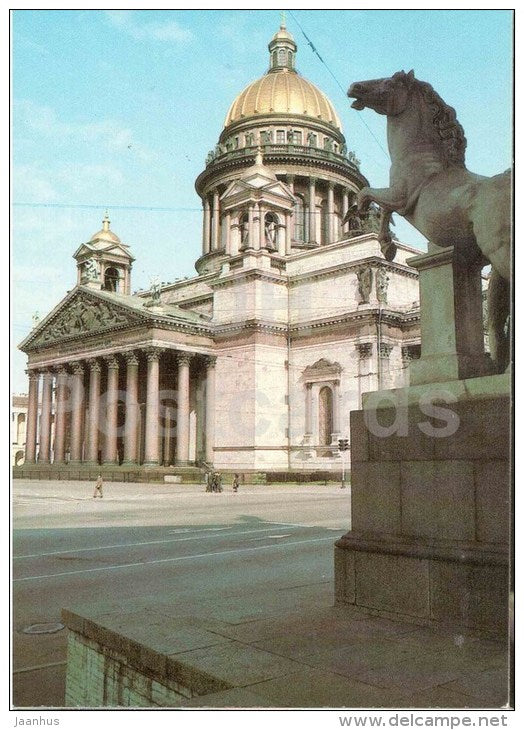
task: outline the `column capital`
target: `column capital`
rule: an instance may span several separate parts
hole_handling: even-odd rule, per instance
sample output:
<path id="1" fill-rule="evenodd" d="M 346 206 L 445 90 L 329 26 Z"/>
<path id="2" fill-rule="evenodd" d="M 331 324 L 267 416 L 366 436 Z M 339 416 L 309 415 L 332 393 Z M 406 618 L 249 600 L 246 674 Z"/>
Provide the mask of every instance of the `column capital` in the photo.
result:
<path id="1" fill-rule="evenodd" d="M 294 174 L 286 174 L 286 181 L 288 184 L 294 182 L 295 176 Z"/>
<path id="2" fill-rule="evenodd" d="M 68 370 L 65 366 L 61 365 L 62 366 L 55 366 L 53 369 L 54 372 L 59 378 L 62 377 L 66 376 L 66 378 L 69 374 Z"/>
<path id="3" fill-rule="evenodd" d="M 211 355 L 207 355 L 204 357 L 204 361 L 207 369 L 214 368 L 216 364 L 217 358 L 216 356 Z"/>
<path id="4" fill-rule="evenodd" d="M 331 180 L 327 180 L 327 185 L 329 190 L 334 190 L 335 184 L 335 182 Z"/>
<path id="5" fill-rule="evenodd" d="M 164 350 L 163 348 L 153 347 L 146 347 L 143 351 L 147 358 L 148 362 L 154 362 L 159 360 L 160 356 Z"/>
<path id="6" fill-rule="evenodd" d="M 313 186 L 318 182 L 318 178 L 311 176 L 309 179 L 309 184 L 310 186 L 314 185 Z"/>
<path id="7" fill-rule="evenodd" d="M 123 355 L 126 361 L 128 367 L 131 366 L 137 366 L 139 365 L 138 354 L 134 351 L 130 351 L 123 353 Z"/>
<path id="8" fill-rule="evenodd" d="M 29 368 L 25 370 L 25 371 L 30 381 L 33 380 L 37 380 L 42 372 L 46 371 L 41 369 L 35 368 Z"/>
<path id="9" fill-rule="evenodd" d="M 372 353 L 372 342 L 367 342 L 365 343 L 357 343 L 355 346 L 359 353 L 360 359 L 365 359 L 371 357 Z"/>
<path id="10" fill-rule="evenodd" d="M 184 353 L 186 352 L 177 354 L 177 360 L 179 364 L 185 364 L 189 365 L 192 358 L 193 358 L 193 354 L 191 353 Z"/>
<path id="11" fill-rule="evenodd" d="M 83 375 L 85 370 L 84 366 L 82 361 L 76 361 L 71 364 L 71 367 L 75 375 Z"/>
<path id="12" fill-rule="evenodd" d="M 118 369 L 119 367 L 119 362 L 116 356 L 117 355 L 107 355 L 103 357 L 107 364 L 108 368 L 109 369 Z"/>
<path id="13" fill-rule="evenodd" d="M 90 358 L 86 361 L 89 366 L 90 370 L 93 371 L 101 372 L 101 364 L 97 358 Z"/>

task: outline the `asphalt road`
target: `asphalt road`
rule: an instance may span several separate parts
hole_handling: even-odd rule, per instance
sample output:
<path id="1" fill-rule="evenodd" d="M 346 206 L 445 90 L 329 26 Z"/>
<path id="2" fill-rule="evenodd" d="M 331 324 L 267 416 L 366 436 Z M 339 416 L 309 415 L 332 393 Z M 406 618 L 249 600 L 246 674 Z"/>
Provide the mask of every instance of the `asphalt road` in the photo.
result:
<path id="1" fill-rule="evenodd" d="M 30 625 L 60 622 L 60 609 L 108 603 L 127 608 L 155 601 L 169 602 L 177 611 L 210 613 L 237 606 L 239 614 L 260 615 L 271 606 L 279 605 L 283 611 L 293 606 L 294 589 L 311 590 L 312 600 L 330 601 L 332 593 L 334 540 L 349 528 L 350 493 L 335 486 L 248 486 L 235 495 L 228 486 L 222 494 L 205 493 L 202 486 L 127 484 L 105 484 L 104 499 L 92 499 L 92 486 L 76 482 L 47 482 L 15 481 L 13 488 L 13 706 L 18 707 L 59 707 L 63 705 L 66 652 L 66 630 L 42 634 L 23 633 Z"/>

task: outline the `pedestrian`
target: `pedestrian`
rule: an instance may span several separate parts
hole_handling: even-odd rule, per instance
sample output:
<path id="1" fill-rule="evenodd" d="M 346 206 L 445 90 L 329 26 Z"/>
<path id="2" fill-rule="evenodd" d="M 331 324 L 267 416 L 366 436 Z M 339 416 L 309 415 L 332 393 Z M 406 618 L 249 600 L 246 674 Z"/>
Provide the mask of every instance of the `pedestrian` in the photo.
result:
<path id="1" fill-rule="evenodd" d="M 237 493 L 239 488 L 240 483 L 240 479 L 239 474 L 235 474 L 233 480 L 232 484 L 233 488 L 233 492 Z"/>
<path id="2" fill-rule="evenodd" d="M 205 477 L 204 475 L 206 488 L 205 491 L 207 492 L 211 492 L 212 488 L 212 474 L 209 470 L 205 472 Z"/>
<path id="3" fill-rule="evenodd" d="M 99 497 L 102 498 L 103 496 L 103 481 L 102 476 L 103 475 L 99 474 L 95 484 L 93 498 Z"/>

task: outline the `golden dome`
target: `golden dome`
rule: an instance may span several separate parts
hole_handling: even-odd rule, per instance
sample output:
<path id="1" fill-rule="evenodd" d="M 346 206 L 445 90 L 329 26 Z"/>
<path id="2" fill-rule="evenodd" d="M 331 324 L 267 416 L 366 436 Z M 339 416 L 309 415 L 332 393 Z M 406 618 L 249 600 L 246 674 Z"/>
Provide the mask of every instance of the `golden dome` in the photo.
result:
<path id="1" fill-rule="evenodd" d="M 342 129 L 340 120 L 328 98 L 313 84 L 294 71 L 283 68 L 269 73 L 246 87 L 236 98 L 230 108 L 226 117 L 224 128 L 245 118 L 269 114 L 285 114 L 298 115 L 318 119 L 334 126 L 338 129 Z"/>
<path id="2" fill-rule="evenodd" d="M 111 241 L 109 242 L 119 243 L 121 242 L 119 237 L 115 233 L 110 230 L 110 220 L 107 211 L 103 220 L 103 228 L 97 232 L 91 237 L 90 241 L 100 240 Z"/>

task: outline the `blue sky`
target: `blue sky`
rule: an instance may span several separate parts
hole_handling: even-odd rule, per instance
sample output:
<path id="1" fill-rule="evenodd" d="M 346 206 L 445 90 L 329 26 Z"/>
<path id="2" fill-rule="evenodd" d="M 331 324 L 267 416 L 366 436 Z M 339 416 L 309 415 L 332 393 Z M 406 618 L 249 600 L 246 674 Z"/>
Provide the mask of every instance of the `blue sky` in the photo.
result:
<path id="1" fill-rule="evenodd" d="M 12 13 L 13 184 L 12 211 L 13 340 L 17 344 L 31 330 L 33 313 L 47 314 L 75 284 L 76 274 L 72 253 L 98 229 L 106 206 L 109 210 L 113 228 L 135 255 L 132 289 L 148 287 L 152 275 L 167 281 L 195 274 L 193 263 L 200 253 L 201 207 L 193 182 L 203 168 L 207 151 L 214 147 L 230 103 L 247 84 L 267 72 L 267 44 L 281 21 L 279 11 L 204 10 L 170 11 L 21 11 Z M 312 52 L 297 25 L 298 21 L 344 90 L 353 81 L 385 76 L 413 68 L 417 77 L 431 83 L 446 102 L 454 106 L 468 138 L 467 168 L 490 176 L 510 167 L 512 134 L 512 17 L 511 11 L 454 10 L 450 11 L 292 10 L 286 22 L 298 45 L 297 69 L 330 96 L 341 118 L 348 145 L 361 161 L 361 169 L 373 186 L 387 186 L 389 161 L 382 148 L 386 149 L 385 120 L 369 110 L 354 112 L 336 81 Z M 13 355 L 13 391 L 26 392 L 25 356 L 17 351 Z M 421 235 L 397 217 L 397 235 L 408 244 L 423 245 Z"/>

